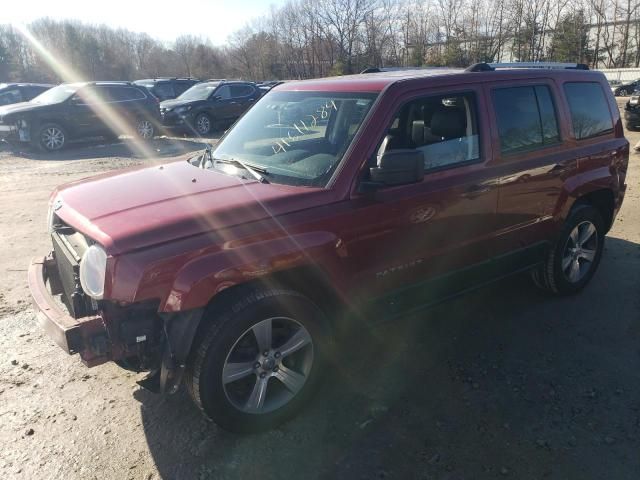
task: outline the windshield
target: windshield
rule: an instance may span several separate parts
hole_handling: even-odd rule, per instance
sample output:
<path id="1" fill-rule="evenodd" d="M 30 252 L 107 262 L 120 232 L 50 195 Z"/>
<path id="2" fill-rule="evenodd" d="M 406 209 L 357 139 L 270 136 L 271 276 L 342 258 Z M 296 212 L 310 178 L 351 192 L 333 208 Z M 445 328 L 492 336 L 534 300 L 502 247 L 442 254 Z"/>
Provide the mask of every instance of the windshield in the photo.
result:
<path id="1" fill-rule="evenodd" d="M 60 103 L 67 100 L 69 98 L 78 90 L 79 86 L 75 85 L 64 84 L 52 88 L 46 91 L 33 99 L 32 98 L 32 102 L 43 104 L 51 104 Z"/>
<path id="2" fill-rule="evenodd" d="M 206 100 L 213 91 L 218 87 L 219 83 L 203 83 L 197 84 L 187 90 L 178 97 L 178 99 L 183 100 L 191 101 L 198 100 Z"/>
<path id="3" fill-rule="evenodd" d="M 214 158 L 240 160 L 256 167 L 264 168 L 269 181 L 294 185 L 324 186 L 347 150 L 377 95 L 363 93 L 303 92 L 272 92 L 263 98 L 243 116 L 222 140 L 213 152 Z"/>

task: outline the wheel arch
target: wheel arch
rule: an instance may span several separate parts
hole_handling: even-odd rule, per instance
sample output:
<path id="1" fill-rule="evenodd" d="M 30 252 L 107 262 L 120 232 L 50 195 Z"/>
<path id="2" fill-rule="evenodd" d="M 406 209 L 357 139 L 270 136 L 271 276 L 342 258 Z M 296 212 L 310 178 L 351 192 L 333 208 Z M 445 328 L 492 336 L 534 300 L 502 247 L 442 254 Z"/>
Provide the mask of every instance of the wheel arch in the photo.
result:
<path id="1" fill-rule="evenodd" d="M 597 209 L 605 222 L 605 234 L 610 230 L 612 226 L 615 207 L 615 196 L 613 190 L 609 188 L 602 188 L 600 189 L 592 190 L 577 197 L 572 205 L 571 210 L 581 205 L 591 205 Z"/>

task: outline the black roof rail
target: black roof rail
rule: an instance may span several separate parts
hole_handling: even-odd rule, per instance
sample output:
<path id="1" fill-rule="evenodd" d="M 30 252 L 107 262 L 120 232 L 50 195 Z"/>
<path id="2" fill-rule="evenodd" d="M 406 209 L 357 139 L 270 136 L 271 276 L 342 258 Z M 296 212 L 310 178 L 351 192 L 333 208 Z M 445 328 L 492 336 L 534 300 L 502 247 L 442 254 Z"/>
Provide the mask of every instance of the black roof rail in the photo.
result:
<path id="1" fill-rule="evenodd" d="M 490 63 L 482 62 L 471 65 L 464 70 L 470 72 L 479 72 L 494 71 L 500 69 L 564 69 L 585 70 L 589 70 L 588 65 L 581 63 L 544 62 L 522 62 L 500 63 Z"/>
<path id="2" fill-rule="evenodd" d="M 134 82 L 128 81 L 95 81 L 91 82 L 90 80 L 89 84 L 92 83 L 96 85 L 131 85 L 138 86 L 133 83 Z"/>

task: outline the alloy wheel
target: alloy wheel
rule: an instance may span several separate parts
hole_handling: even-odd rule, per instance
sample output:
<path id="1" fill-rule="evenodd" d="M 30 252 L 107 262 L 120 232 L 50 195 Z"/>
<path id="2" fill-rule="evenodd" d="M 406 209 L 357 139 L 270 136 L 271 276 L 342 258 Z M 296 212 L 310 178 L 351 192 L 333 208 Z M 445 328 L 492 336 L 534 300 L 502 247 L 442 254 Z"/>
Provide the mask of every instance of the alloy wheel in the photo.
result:
<path id="1" fill-rule="evenodd" d="M 562 270 L 568 281 L 572 283 L 576 283 L 583 279 L 591 269 L 597 253 L 599 240 L 596 227 L 591 221 L 583 221 L 574 227 L 567 240 L 562 257 Z"/>
<path id="2" fill-rule="evenodd" d="M 154 130 L 153 126 L 151 122 L 147 120 L 140 120 L 137 125 L 136 129 L 139 136 L 144 139 L 149 139 L 153 137 Z"/>
<path id="3" fill-rule="evenodd" d="M 198 133 L 203 135 L 209 133 L 211 127 L 211 123 L 209 118 L 205 115 L 200 115 L 197 120 L 196 125 L 196 127 L 198 131 Z"/>
<path id="4" fill-rule="evenodd" d="M 313 341 L 307 329 L 294 319 L 283 317 L 276 317 L 260 321 L 244 332 L 231 348 L 226 358 L 222 373 L 222 384 L 226 397 L 233 406 L 244 413 L 263 414 L 279 409 L 288 403 L 301 391 L 307 380 L 313 364 Z"/>
<path id="5" fill-rule="evenodd" d="M 41 135 L 41 140 L 46 149 L 50 151 L 58 150 L 63 146 L 65 142 L 65 138 L 64 134 L 60 128 L 53 126 L 45 128 Z"/>

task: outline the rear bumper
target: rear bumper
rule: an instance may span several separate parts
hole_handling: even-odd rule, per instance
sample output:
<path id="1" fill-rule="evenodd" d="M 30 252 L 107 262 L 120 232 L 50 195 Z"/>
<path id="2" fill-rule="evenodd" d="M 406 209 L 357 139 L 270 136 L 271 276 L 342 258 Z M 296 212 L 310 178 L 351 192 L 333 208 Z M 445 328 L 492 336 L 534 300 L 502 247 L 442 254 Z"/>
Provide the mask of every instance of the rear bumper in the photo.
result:
<path id="1" fill-rule="evenodd" d="M 32 260 L 28 270 L 28 283 L 34 306 L 37 312 L 37 319 L 40 326 L 57 345 L 69 354 L 79 353 L 83 363 L 90 367 L 104 363 L 110 360 L 108 353 L 108 336 L 103 318 L 99 315 L 85 317 L 77 319 L 71 316 L 57 303 L 47 285 L 54 286 L 57 281 L 57 266 L 53 255 Z"/>

